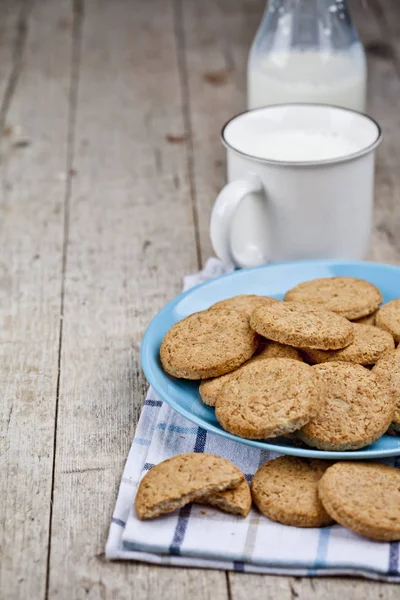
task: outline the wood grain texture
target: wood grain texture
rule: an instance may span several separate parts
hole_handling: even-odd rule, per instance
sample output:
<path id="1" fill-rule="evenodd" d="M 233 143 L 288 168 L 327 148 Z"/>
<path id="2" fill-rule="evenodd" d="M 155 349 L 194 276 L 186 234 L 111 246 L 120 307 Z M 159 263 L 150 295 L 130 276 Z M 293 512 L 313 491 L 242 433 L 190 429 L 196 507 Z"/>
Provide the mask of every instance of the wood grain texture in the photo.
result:
<path id="1" fill-rule="evenodd" d="M 355 600 L 397 600 L 399 592 L 398 585 L 364 580 L 356 578 L 326 577 L 317 578 L 283 577 L 237 573 L 229 575 L 231 598 L 235 600 L 282 600 L 337 600 L 341 598 Z"/>
<path id="2" fill-rule="evenodd" d="M 385 37 L 381 37 L 377 47 L 378 53 L 383 57 L 389 57 L 394 56 L 397 66 L 398 71 L 400 72 L 400 4 L 395 0 L 378 0 L 373 6 L 382 28 L 386 33 Z"/>
<path id="3" fill-rule="evenodd" d="M 377 119 L 383 130 L 383 141 L 377 152 L 376 188 L 375 197 L 375 224 L 370 257 L 374 260 L 396 264 L 400 264 L 400 241 L 398 234 L 400 223 L 400 172 L 397 165 L 397 158 L 400 152 L 400 113 L 398 109 L 398 100 L 400 96 L 400 84 L 393 51 L 393 38 L 388 30 L 378 2 L 360 2 L 356 0 L 351 3 L 353 18 L 366 49 L 368 62 L 368 108 L 370 115 Z M 384 0 L 381 6 L 386 7 L 390 5 Z"/>
<path id="4" fill-rule="evenodd" d="M 398 596 L 399 590 L 397 584 L 387 584 L 354 578 L 348 578 L 332 577 L 330 578 L 294 578 L 291 586 L 292 598 L 300 600 L 335 600 L 339 599 L 364 600 L 395 600 Z"/>
<path id="5" fill-rule="evenodd" d="M 153 568 L 137 564 L 108 563 L 104 558 L 104 547 L 122 471 L 147 386 L 139 365 L 139 347 L 145 327 L 162 305 L 180 291 L 183 274 L 197 270 L 193 217 L 186 166 L 187 162 L 181 93 L 178 74 L 172 5 L 163 1 L 93 0 L 84 6 L 74 149 L 73 173 L 65 282 L 63 334 L 51 548 L 49 598 L 159 598 L 167 588 L 170 597 L 226 598 L 226 574 L 213 571 Z"/>
<path id="6" fill-rule="evenodd" d="M 2 390 L 0 451 L 1 459 L 0 545 L 2 554 L 0 564 L 0 596 L 4 599 L 43 598 L 45 591 L 53 453 L 53 440 L 56 397 L 59 336 L 63 206 L 64 199 L 68 110 L 68 95 L 71 41 L 69 32 L 59 29 L 59 20 L 70 17 L 70 3 L 44 1 L 31 8 L 30 3 L 2 3 L 5 13 L 5 36 L 0 47 L 0 74 L 8 73 L 2 82 L 4 131 L 1 140 L 0 223 L 0 377 Z"/>
<path id="7" fill-rule="evenodd" d="M 26 33 L 31 7 L 31 2 L 20 0 L 15 2 L 12 0 L 3 0 L 1 4 L 0 35 L 1 44 L 0 75 L 0 130 L 3 131 L 5 124 L 5 119 L 7 115 L 12 97 L 19 79 L 26 42 Z M 5 134 L 9 134 L 12 131 L 7 127 Z"/>
<path id="8" fill-rule="evenodd" d="M 225 181 L 225 151 L 220 140 L 220 132 L 223 125 L 230 117 L 246 108 L 246 81 L 247 55 L 265 6 L 265 0 L 221 0 L 217 3 L 213 0 L 176 0 L 176 18 L 178 23 L 179 41 L 184 57 L 184 75 L 187 82 L 187 95 L 189 122 L 188 133 L 191 142 L 193 163 L 191 171 L 198 221 L 201 256 L 203 262 L 213 253 L 209 237 L 209 223 L 212 205 Z"/>

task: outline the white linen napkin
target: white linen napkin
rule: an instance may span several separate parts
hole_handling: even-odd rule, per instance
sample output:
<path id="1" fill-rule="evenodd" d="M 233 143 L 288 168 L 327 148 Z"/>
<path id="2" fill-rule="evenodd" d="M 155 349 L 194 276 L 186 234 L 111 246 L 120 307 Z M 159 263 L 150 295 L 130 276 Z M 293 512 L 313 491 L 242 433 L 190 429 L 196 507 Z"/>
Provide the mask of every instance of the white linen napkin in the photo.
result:
<path id="1" fill-rule="evenodd" d="M 353 575 L 400 583 L 399 542 L 383 543 L 366 539 L 338 525 L 322 528 L 298 528 L 285 526 L 271 521 L 253 508 L 246 519 L 224 513 L 214 508 L 202 505 L 187 505 L 180 510 L 152 521 L 141 521 L 136 518 L 133 503 L 139 481 L 152 466 L 175 455 L 187 452 L 210 452 L 232 460 L 244 473 L 249 482 L 259 466 L 279 454 L 247 446 L 221 437 L 191 423 L 162 402 L 150 387 L 142 411 L 123 474 L 106 546 L 107 559 L 125 559 L 165 565 L 212 568 L 247 572 L 294 575 L 298 576 Z M 215 259 L 209 259 L 203 271 L 185 278 L 185 289 L 232 270 Z M 400 458 L 384 461 L 400 468 Z"/>

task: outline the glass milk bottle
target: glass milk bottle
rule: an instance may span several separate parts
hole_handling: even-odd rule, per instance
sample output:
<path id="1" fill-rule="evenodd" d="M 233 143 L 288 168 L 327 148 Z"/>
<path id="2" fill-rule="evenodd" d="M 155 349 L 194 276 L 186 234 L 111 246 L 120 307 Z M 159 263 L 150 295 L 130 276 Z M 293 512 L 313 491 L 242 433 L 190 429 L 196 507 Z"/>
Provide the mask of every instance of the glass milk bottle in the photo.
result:
<path id="1" fill-rule="evenodd" d="M 248 63 L 248 108 L 253 108 L 280 103 L 301 102 L 331 104 L 361 111 L 365 111 L 366 83 L 366 63 L 364 50 L 352 22 L 345 0 L 269 0 L 261 23 L 251 48 Z"/>

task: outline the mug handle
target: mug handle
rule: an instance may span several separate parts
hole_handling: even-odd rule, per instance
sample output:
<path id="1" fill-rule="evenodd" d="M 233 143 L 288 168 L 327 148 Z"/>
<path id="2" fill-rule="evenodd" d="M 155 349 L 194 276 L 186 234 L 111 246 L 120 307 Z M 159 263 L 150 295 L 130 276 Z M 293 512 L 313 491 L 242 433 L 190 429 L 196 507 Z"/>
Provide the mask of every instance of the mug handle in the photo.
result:
<path id="1" fill-rule="evenodd" d="M 210 231 L 211 242 L 214 250 L 219 259 L 224 263 L 238 267 L 248 267 L 265 262 L 256 248 L 252 243 L 252 249 L 258 254 L 251 260 L 243 260 L 235 250 L 233 240 L 232 232 L 234 225 L 235 216 L 239 207 L 243 200 L 251 194 L 259 194 L 264 192 L 262 181 L 257 175 L 250 173 L 245 177 L 231 182 L 225 185 L 217 197 L 211 214 Z M 243 229 L 246 227 L 246 223 L 242 223 Z"/>

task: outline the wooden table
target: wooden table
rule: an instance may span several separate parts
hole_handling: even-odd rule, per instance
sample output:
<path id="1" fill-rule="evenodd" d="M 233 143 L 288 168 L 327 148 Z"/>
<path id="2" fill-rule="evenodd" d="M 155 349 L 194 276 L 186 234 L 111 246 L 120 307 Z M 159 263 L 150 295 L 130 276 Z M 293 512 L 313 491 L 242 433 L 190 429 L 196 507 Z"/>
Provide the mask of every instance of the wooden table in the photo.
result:
<path id="1" fill-rule="evenodd" d="M 264 7 L 264 0 L 26 0 L 3 0 L 0 4 L 0 110 L 1 148 L 0 290 L 1 408 L 0 595 L 2 599 L 201 599 L 219 600 L 398 599 L 399 587 L 353 579 L 273 577 L 106 562 L 104 547 L 118 486 L 147 385 L 139 366 L 139 348 L 143 331 L 154 314 L 180 290 L 183 275 L 197 270 L 211 253 L 208 231 L 210 208 L 224 180 L 224 151 L 219 141 L 219 129 L 226 119 L 245 106 L 246 55 Z M 400 9 L 398 0 L 369 0 L 369 11 L 360 0 L 353 0 L 355 19 L 369 54 L 369 110 L 383 125 L 385 138 L 378 159 L 375 229 L 371 259 L 400 263 L 400 167 Z"/>

